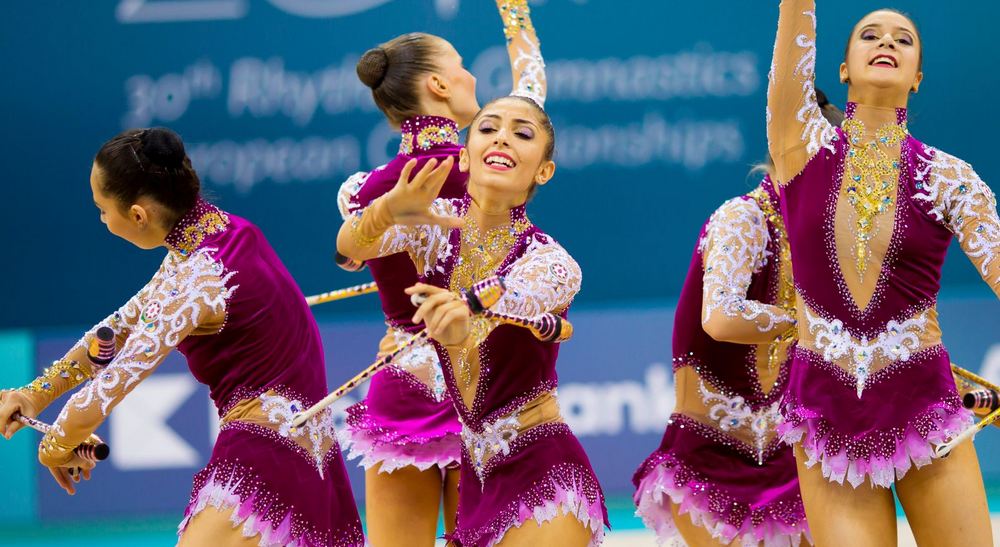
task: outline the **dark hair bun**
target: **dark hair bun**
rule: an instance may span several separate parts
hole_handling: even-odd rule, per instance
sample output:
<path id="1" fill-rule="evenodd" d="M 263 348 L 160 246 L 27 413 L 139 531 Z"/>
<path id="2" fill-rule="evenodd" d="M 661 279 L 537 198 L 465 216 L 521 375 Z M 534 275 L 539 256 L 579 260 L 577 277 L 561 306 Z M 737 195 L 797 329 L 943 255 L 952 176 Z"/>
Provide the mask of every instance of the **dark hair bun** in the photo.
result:
<path id="1" fill-rule="evenodd" d="M 817 101 L 817 105 L 822 108 L 830 104 L 830 102 L 824 92 L 817 88 L 815 88 L 816 97 Z"/>
<path id="2" fill-rule="evenodd" d="M 356 66 L 356 71 L 359 78 L 367 87 L 374 89 L 378 87 L 384 79 L 389 65 L 389 58 L 386 50 L 381 47 L 377 47 L 368 50 L 361 57 Z"/>
<path id="3" fill-rule="evenodd" d="M 168 128 L 158 127 L 145 130 L 140 137 L 143 153 L 150 161 L 162 167 L 171 168 L 182 168 L 186 155 L 184 146 L 180 137 Z"/>

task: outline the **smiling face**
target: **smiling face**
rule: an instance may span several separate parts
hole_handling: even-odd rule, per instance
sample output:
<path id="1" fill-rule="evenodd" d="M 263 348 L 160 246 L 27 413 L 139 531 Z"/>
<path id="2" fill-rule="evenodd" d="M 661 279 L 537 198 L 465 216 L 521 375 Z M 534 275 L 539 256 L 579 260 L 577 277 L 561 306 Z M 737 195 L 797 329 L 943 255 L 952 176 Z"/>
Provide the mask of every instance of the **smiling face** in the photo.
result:
<path id="1" fill-rule="evenodd" d="M 897 94 L 905 98 L 912 91 L 916 91 L 922 79 L 921 64 L 921 44 L 917 30 L 912 21 L 902 14 L 888 10 L 880 10 L 868 14 L 855 26 L 848 44 L 845 61 L 841 66 L 841 80 L 849 83 L 853 94 L 860 96 Z"/>
<path id="2" fill-rule="evenodd" d="M 470 129 L 467 145 L 461 152 L 460 167 L 470 173 L 470 185 L 506 194 L 512 203 L 519 204 L 527 200 L 534 186 L 546 184 L 555 172 L 555 165 L 551 158 L 551 137 L 546 127 L 549 122 L 536 106 L 523 100 L 512 98 L 505 98 L 493 102 L 486 106 L 475 119 Z"/>

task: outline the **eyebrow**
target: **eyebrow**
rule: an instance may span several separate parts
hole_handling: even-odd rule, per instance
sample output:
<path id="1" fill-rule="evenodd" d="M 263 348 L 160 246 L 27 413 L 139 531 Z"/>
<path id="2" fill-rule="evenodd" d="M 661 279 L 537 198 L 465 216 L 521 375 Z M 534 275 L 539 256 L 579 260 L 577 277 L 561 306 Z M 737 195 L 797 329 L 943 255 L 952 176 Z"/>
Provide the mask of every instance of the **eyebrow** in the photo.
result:
<path id="1" fill-rule="evenodd" d="M 871 23 L 859 29 L 859 33 L 864 31 L 864 30 L 880 28 L 880 25 L 876 23 Z M 896 31 L 902 31 L 910 34 L 915 36 L 915 32 L 907 27 L 900 27 L 898 26 L 893 29 Z"/>
<path id="2" fill-rule="evenodd" d="M 535 126 L 537 126 L 537 123 L 526 119 L 516 118 L 512 120 L 519 124 L 525 124 Z M 481 118 L 489 118 L 497 120 L 501 120 L 500 116 L 493 114 L 484 114 Z"/>

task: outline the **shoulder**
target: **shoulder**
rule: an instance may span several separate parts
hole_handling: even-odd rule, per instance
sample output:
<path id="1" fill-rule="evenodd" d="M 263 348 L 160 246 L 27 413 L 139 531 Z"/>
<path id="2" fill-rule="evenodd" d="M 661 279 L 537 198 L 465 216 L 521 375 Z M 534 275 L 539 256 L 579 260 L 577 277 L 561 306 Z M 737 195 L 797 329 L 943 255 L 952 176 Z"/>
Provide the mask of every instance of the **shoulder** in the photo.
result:
<path id="1" fill-rule="evenodd" d="M 579 265 L 566 249 L 551 236 L 541 231 L 537 231 L 530 236 L 524 253 L 523 258 L 529 261 L 549 264 L 550 272 L 557 281 L 564 282 L 571 278 L 578 278 L 583 274 Z"/>
<path id="2" fill-rule="evenodd" d="M 754 226 L 762 226 L 765 219 L 765 215 L 758 202 L 749 195 L 745 195 L 732 198 L 722 203 L 712 214 L 709 219 L 710 226 L 724 227 L 733 222 L 747 222 Z"/>
<path id="3" fill-rule="evenodd" d="M 976 191 L 990 191 L 969 162 L 934 147 L 915 141 L 916 159 L 913 176 L 918 197 L 937 196 L 943 191 L 949 194 L 955 192 L 962 195 Z"/>
<path id="4" fill-rule="evenodd" d="M 727 252 L 735 249 L 727 249 L 726 245 L 733 246 L 737 249 L 745 249 L 752 253 L 757 253 L 763 250 L 767 245 L 769 240 L 767 216 L 755 199 L 748 195 L 728 199 L 712 214 L 706 225 L 703 238 L 699 242 L 698 251 L 704 253 L 711 247 L 718 245 L 724 245 L 720 250 Z"/>

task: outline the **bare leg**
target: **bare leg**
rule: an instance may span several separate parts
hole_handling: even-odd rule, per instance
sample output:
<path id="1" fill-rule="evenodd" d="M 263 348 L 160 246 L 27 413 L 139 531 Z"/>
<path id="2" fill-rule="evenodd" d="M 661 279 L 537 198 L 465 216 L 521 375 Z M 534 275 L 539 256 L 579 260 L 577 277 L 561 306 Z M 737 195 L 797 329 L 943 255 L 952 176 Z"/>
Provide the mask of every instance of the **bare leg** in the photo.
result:
<path id="1" fill-rule="evenodd" d="M 983 481 L 976 452 L 971 439 L 956 447 L 948 456 L 920 469 L 911 469 L 896 485 L 897 492 L 917 542 L 921 547 L 942 547 L 960 544 L 964 547 L 990 547 L 992 543 L 991 523 Z"/>
<path id="2" fill-rule="evenodd" d="M 222 511 L 210 506 L 205 508 L 191 519 L 178 541 L 178 547 L 199 547 L 209 545 L 216 547 L 258 547 L 260 540 L 259 535 L 249 538 L 242 536 L 242 526 L 234 526 L 230 519 L 233 509 Z"/>
<path id="3" fill-rule="evenodd" d="M 391 473 L 379 473 L 380 466 L 376 465 L 366 471 L 366 515 L 368 538 L 371 547 L 432 547 L 435 542 L 442 489 L 442 476 L 437 466 L 424 471 L 411 466 L 395 470 Z"/>
<path id="4" fill-rule="evenodd" d="M 443 495 L 443 515 L 445 532 L 449 534 L 455 532 L 459 497 L 458 492 L 458 487 L 460 475 L 460 469 L 446 469 L 446 474 Z"/>
<path id="5" fill-rule="evenodd" d="M 533 519 L 529 519 L 518 528 L 511 528 L 502 538 L 496 547 L 534 547 L 539 546 L 586 547 L 592 539 L 591 530 L 585 526 L 573 516 L 564 514 L 540 525 Z"/>
<path id="6" fill-rule="evenodd" d="M 680 514 L 678 505 L 670 502 L 670 510 L 673 517 L 675 526 L 683 539 L 689 547 L 701 547 L 727 545 L 715 539 L 711 535 L 706 529 L 701 526 L 695 525 L 688 514 Z"/>
<path id="7" fill-rule="evenodd" d="M 819 464 L 807 469 L 804 463 L 807 459 L 799 444 L 794 449 L 802 498 L 814 542 L 817 547 L 838 547 L 842 546 L 863 547 L 895 546 L 897 542 L 896 517 L 892 492 L 889 488 L 873 487 L 868 481 L 855 489 L 848 484 L 842 485 L 828 481 L 823 475 Z"/>

